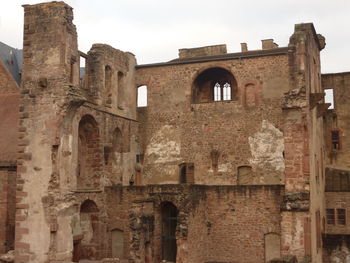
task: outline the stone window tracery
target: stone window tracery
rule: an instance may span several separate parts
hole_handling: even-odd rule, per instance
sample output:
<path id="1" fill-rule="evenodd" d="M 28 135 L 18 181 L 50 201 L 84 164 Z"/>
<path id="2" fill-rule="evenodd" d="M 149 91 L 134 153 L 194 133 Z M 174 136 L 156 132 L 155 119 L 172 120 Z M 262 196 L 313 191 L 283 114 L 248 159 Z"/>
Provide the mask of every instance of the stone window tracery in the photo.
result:
<path id="1" fill-rule="evenodd" d="M 192 93 L 192 99 L 193 103 L 197 103 L 217 101 L 228 101 L 237 99 L 237 84 L 235 79 L 233 75 L 228 70 L 221 68 L 209 68 L 198 75 L 193 84 Z"/>

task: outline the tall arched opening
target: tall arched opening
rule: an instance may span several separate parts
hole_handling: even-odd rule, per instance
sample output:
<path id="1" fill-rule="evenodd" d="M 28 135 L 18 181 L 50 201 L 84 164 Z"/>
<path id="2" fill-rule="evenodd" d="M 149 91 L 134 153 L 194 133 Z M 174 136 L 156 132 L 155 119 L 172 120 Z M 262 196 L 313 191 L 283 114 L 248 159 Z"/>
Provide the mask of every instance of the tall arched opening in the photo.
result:
<path id="1" fill-rule="evenodd" d="M 86 115 L 82 117 L 79 123 L 78 134 L 78 156 L 77 179 L 77 189 L 95 189 L 99 187 L 99 178 L 98 174 L 101 163 L 100 152 L 100 148 L 99 131 L 97 123 L 94 118 L 90 115 Z"/>

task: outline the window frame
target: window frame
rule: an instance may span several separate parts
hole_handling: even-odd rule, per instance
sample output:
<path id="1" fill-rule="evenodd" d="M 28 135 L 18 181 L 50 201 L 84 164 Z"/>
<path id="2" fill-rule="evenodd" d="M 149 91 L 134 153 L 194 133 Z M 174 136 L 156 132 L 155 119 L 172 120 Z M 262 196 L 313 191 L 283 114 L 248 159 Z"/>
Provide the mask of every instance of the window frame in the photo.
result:
<path id="1" fill-rule="evenodd" d="M 336 211 L 337 217 L 336 215 L 337 225 L 340 225 L 345 226 L 346 224 L 346 209 L 342 208 L 337 208 Z M 340 212 L 341 210 L 341 214 Z"/>
<path id="2" fill-rule="evenodd" d="M 341 138 L 341 133 L 339 129 L 332 129 L 330 134 L 330 138 L 331 150 L 334 152 L 340 151 L 342 147 L 341 146 L 341 141 L 340 136 Z M 333 139 L 333 134 L 337 134 L 337 140 Z M 335 142 L 338 146 L 336 149 L 334 146 Z"/>
<path id="3" fill-rule="evenodd" d="M 327 225 L 335 225 L 336 219 L 335 213 L 335 209 L 333 208 L 327 208 L 326 211 L 326 219 Z"/>

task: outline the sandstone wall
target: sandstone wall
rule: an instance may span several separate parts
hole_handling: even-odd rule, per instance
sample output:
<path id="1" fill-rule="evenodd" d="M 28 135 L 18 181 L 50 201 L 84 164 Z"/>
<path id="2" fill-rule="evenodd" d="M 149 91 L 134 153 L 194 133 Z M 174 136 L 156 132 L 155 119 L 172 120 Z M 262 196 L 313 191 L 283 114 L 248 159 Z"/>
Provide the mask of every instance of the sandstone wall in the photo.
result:
<path id="1" fill-rule="evenodd" d="M 335 167 L 341 169 L 349 170 L 350 166 L 349 152 L 350 144 L 350 140 L 347 132 L 350 128 L 348 121 L 350 115 L 348 107 L 349 96 L 348 91 L 350 84 L 350 73 L 327 74 L 322 74 L 322 85 L 323 89 L 333 89 L 334 109 L 329 109 L 327 112 L 324 131 L 325 137 L 326 149 L 325 153 L 326 165 L 330 167 Z M 336 131 L 339 132 L 339 148 L 335 149 L 332 142 L 332 131 Z"/>
<path id="2" fill-rule="evenodd" d="M 142 151 L 144 155 L 144 168 L 143 179 L 144 183 L 179 183 L 179 163 L 194 163 L 194 182 L 200 184 L 237 184 L 237 173 L 239 166 L 251 166 L 253 173 L 251 177 L 251 184 L 279 184 L 284 182 L 283 137 L 285 130 L 281 106 L 281 97 L 290 87 L 288 61 L 288 55 L 278 55 L 213 62 L 193 63 L 182 65 L 167 65 L 151 67 L 138 67 L 136 74 L 136 85 L 148 85 L 148 104 L 147 109 L 142 109 L 144 114 L 139 114 Z M 210 103 L 192 103 L 194 79 L 204 70 L 212 67 L 219 67 L 227 70 L 233 74 L 238 86 L 238 93 L 235 100 L 227 101 L 218 101 Z M 213 165 L 213 152 L 217 152 L 217 164 Z"/>
<path id="3" fill-rule="evenodd" d="M 280 236 L 280 204 L 283 193 L 280 186 L 215 186 L 155 185 L 149 186 L 110 188 L 107 192 L 107 202 L 109 222 L 109 230 L 117 228 L 124 232 L 124 257 L 129 256 L 135 262 L 144 262 L 147 253 L 145 247 L 147 243 L 151 243 L 151 256 L 154 262 L 160 262 L 162 258 L 162 244 L 161 240 L 162 230 L 161 203 L 172 202 L 178 209 L 178 215 L 176 231 L 177 255 L 177 262 L 264 262 L 265 254 L 264 245 L 266 234 L 274 233 Z"/>

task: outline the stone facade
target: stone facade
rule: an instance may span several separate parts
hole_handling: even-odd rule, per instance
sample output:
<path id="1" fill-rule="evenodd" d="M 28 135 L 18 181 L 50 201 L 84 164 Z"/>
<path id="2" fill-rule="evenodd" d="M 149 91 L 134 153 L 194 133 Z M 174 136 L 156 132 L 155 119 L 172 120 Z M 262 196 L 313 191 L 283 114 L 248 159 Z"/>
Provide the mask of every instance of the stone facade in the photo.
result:
<path id="1" fill-rule="evenodd" d="M 320 52 L 325 46 L 325 38 L 315 32 L 313 24 L 297 24 L 287 47 L 280 47 L 270 39 L 262 40 L 262 49 L 249 51 L 243 42 L 241 53 L 227 53 L 226 45 L 211 46 L 179 50 L 179 58 L 163 63 L 138 65 L 134 55 L 103 44 L 94 44 L 87 54 L 79 51 L 72 9 L 62 1 L 24 6 L 24 29 L 23 70 L 20 91 L 4 68 L 0 67 L 1 96 L 12 96 L 14 101 L 0 106 L 1 117 L 7 117 L 6 110 L 9 104 L 20 114 L 8 117 L 10 129 L 0 125 L 0 131 L 11 150 L 7 158 L 1 151 L 0 160 L 12 161 L 0 167 L 0 186 L 3 190 L 0 208 L 0 253 L 15 249 L 15 263 L 112 262 L 151 263 L 170 262 L 184 263 L 319 262 L 346 262 L 348 241 L 346 218 L 349 198 L 343 183 L 348 174 L 348 144 L 346 134 L 348 122 L 347 99 L 348 73 L 320 76 Z M 335 92 L 336 108 L 327 111 L 328 104 L 324 103 L 324 89 L 332 87 Z M 137 89 L 147 85 L 147 107 L 137 107 Z M 85 59 L 85 75 L 80 69 L 80 59 Z M 331 224 L 331 209 L 335 211 L 336 225 Z"/>
<path id="2" fill-rule="evenodd" d="M 349 122 L 350 115 L 348 108 L 349 97 L 348 92 L 350 85 L 350 72 L 345 73 L 329 74 L 322 75 L 322 86 L 326 91 L 333 90 L 333 109 L 329 109 L 325 116 L 324 134 L 326 149 L 325 148 L 326 194 L 326 228 L 324 257 L 326 262 L 344 262 L 348 261 L 350 256 L 349 229 L 349 204 L 350 184 L 349 186 L 350 166 L 349 152 L 350 140 L 347 133 L 350 127 Z"/>

